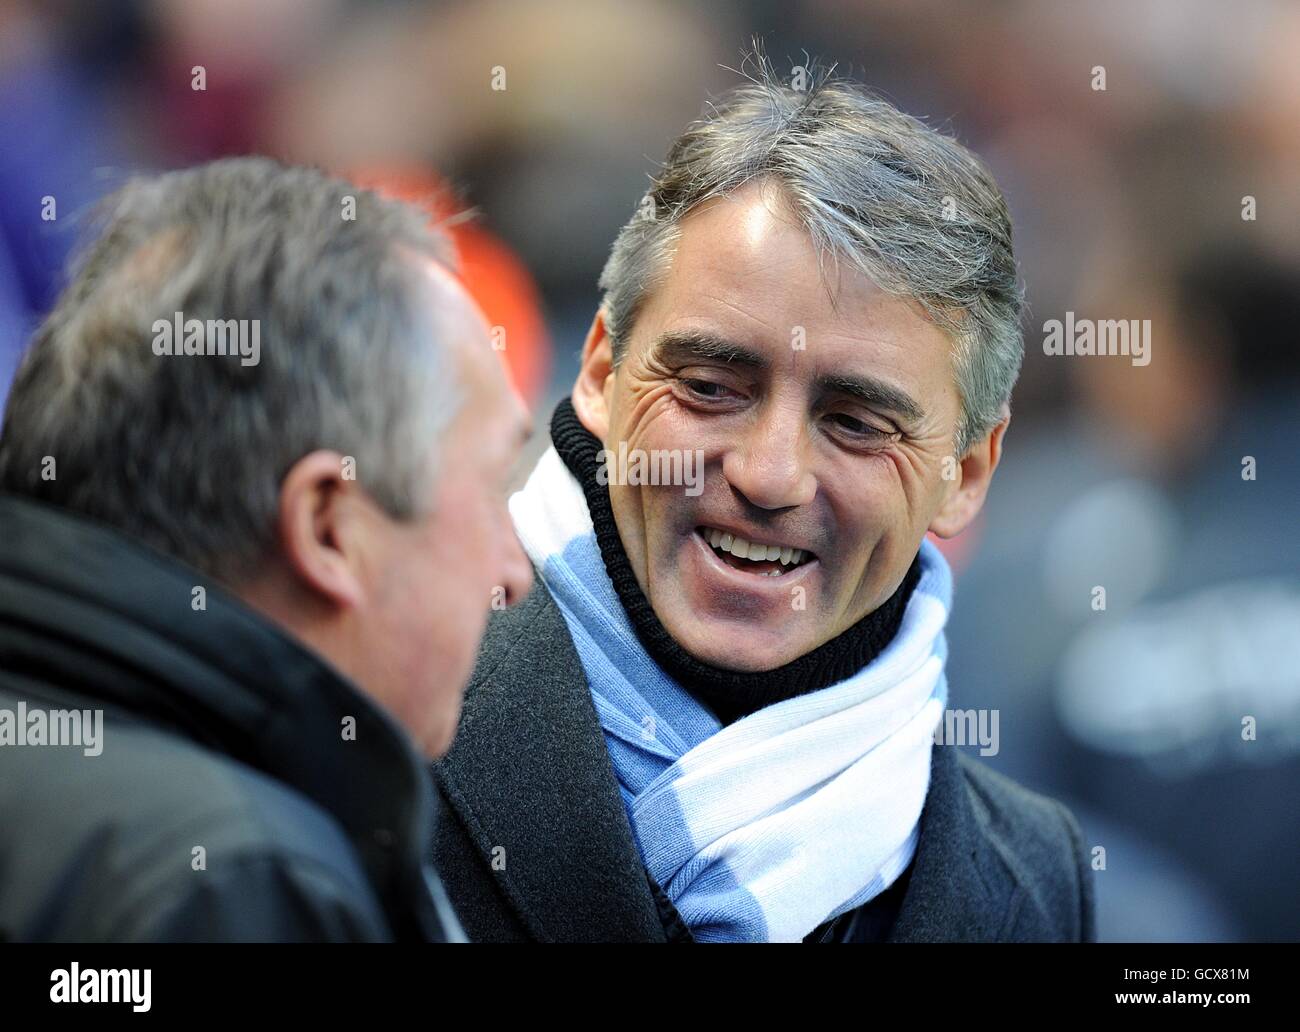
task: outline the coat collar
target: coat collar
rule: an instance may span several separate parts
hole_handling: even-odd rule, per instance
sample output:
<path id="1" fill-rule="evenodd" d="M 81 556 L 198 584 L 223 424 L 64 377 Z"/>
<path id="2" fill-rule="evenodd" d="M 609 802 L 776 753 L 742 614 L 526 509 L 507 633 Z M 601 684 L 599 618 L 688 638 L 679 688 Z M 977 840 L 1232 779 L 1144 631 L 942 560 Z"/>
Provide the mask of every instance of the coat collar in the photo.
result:
<path id="1" fill-rule="evenodd" d="M 664 941 L 665 935 L 623 804 L 584 673 L 559 609 L 538 577 L 529 597 L 512 609 L 493 615 L 464 703 L 460 728 L 453 747 L 435 768 L 435 778 L 489 864 L 517 916 L 535 938 L 546 941 Z M 890 941 L 995 940 L 1005 929 L 1015 886 L 986 833 L 989 813 L 968 787 L 959 756 L 951 746 L 933 746 L 931 777 L 909 884 Z"/>
<path id="2" fill-rule="evenodd" d="M 987 811 L 969 789 L 960 756 L 953 746 L 936 744 L 932 747 L 930 784 L 922 814 L 917 851 L 913 859 L 909 883 L 897 918 L 887 941 L 901 942 L 934 941 L 998 941 L 1002 935 L 1014 884 L 1007 880 L 1006 872 L 986 834 Z"/>
<path id="3" fill-rule="evenodd" d="M 479 664 L 466 691 L 459 730 L 452 748 L 434 768 L 437 781 L 492 868 L 513 908 L 532 936 L 541 941 L 665 941 L 665 935 L 623 805 L 585 675 L 560 612 L 538 576 L 531 594 L 514 608 L 494 615 L 485 636 Z"/>

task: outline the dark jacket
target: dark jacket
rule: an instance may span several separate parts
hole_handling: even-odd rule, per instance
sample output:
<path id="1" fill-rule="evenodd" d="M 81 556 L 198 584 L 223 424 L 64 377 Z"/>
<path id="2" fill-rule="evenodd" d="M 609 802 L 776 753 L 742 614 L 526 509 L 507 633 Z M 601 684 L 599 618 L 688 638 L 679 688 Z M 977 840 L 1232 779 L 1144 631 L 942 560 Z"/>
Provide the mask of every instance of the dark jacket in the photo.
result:
<path id="1" fill-rule="evenodd" d="M 472 940 L 603 941 L 678 941 L 690 939 L 677 913 L 646 871 L 634 841 L 580 661 L 558 608 L 539 579 L 529 597 L 512 609 L 494 614 L 466 697 L 457 741 L 434 769 L 439 791 L 435 860 L 465 930 Z M 804 941 L 1094 941 L 1093 877 L 1078 823 L 1061 804 L 1019 786 L 951 746 L 936 744 L 917 853 L 907 873 L 889 891 Z"/>
<path id="2" fill-rule="evenodd" d="M 329 666 L 192 569 L 63 510 L 0 494 L 0 710 L 103 710 L 102 754 L 67 745 L 0 745 L 0 939 L 78 941 L 461 939 L 462 933 L 428 864 L 431 806 L 426 767 L 395 722 Z M 206 587 L 206 610 L 192 607 L 194 586 Z M 355 741 L 343 737 L 344 717 L 356 718 Z"/>

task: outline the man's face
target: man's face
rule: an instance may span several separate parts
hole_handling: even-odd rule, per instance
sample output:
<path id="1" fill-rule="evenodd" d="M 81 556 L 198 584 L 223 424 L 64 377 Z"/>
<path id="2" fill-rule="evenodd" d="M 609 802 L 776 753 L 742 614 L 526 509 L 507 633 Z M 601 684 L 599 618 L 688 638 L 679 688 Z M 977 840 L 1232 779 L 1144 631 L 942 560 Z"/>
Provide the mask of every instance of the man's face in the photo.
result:
<path id="1" fill-rule="evenodd" d="M 368 637 L 374 644 L 375 680 L 384 687 L 385 700 L 428 757 L 440 756 L 451 746 L 463 695 L 492 604 L 516 602 L 531 589 L 532 569 L 514 532 L 505 502 L 511 475 L 529 427 L 525 412 L 507 383 L 501 363 L 490 346 L 487 325 L 464 290 L 437 264 L 428 262 L 430 303 L 435 306 L 444 346 L 453 354 L 463 395 L 459 412 L 436 446 L 436 485 L 429 514 L 408 522 L 384 518 L 377 529 L 371 583 Z"/>
<path id="2" fill-rule="evenodd" d="M 843 632 L 893 594 L 954 483 L 943 475 L 960 415 L 949 338 L 912 303 L 887 295 L 846 265 L 823 260 L 776 190 L 761 180 L 727 198 L 703 204 L 684 219 L 670 271 L 641 307 L 620 366 L 599 385 L 607 426 L 589 426 L 611 449 L 703 451 L 703 491 L 693 498 L 682 486 L 632 486 L 611 480 L 610 493 L 616 523 L 636 576 L 661 622 L 686 651 L 704 662 L 730 669 L 767 670 L 786 664 Z M 737 538 L 783 552 L 760 562 L 722 551 Z"/>

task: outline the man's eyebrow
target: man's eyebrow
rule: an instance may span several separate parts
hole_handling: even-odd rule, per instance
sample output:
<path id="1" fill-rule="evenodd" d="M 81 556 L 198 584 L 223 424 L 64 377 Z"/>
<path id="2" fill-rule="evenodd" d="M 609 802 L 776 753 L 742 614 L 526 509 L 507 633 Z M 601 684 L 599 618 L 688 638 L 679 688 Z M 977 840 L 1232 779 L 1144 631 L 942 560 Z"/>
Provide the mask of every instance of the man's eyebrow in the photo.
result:
<path id="1" fill-rule="evenodd" d="M 740 344 L 711 334 L 692 332 L 670 332 L 655 340 L 653 348 L 656 357 L 670 364 L 686 364 L 691 361 L 706 360 L 719 360 L 757 370 L 767 369 L 769 360 L 759 352 Z"/>
<path id="2" fill-rule="evenodd" d="M 865 376 L 831 375 L 819 379 L 817 385 L 821 392 L 846 394 L 870 406 L 889 410 L 914 423 L 923 420 L 924 413 L 920 405 L 901 389 L 874 378 Z"/>
<path id="3" fill-rule="evenodd" d="M 767 369 L 770 363 L 765 355 L 748 347 L 712 334 L 692 332 L 670 332 L 659 338 L 654 345 L 656 356 L 669 364 L 683 364 L 698 360 L 719 360 L 761 371 Z M 869 376 L 839 374 L 820 377 L 816 385 L 820 393 L 839 393 L 848 395 L 866 404 L 893 412 L 910 422 L 919 422 L 925 417 L 921 406 L 906 392 L 883 381 Z"/>

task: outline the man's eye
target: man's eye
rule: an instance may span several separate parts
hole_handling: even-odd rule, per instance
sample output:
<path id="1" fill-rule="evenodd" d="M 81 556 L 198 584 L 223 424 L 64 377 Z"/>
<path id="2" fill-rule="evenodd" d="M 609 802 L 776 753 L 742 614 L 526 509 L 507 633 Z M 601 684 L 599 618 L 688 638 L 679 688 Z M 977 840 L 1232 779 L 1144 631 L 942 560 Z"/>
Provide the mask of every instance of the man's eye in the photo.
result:
<path id="1" fill-rule="evenodd" d="M 891 431 L 879 428 L 847 414 L 839 413 L 834 413 L 827 418 L 841 431 L 847 436 L 864 441 L 883 441 L 893 436 Z"/>
<path id="2" fill-rule="evenodd" d="M 726 398 L 730 389 L 723 385 L 712 381 L 690 378 L 685 378 L 680 381 L 693 394 L 703 399 L 716 400 Z"/>

